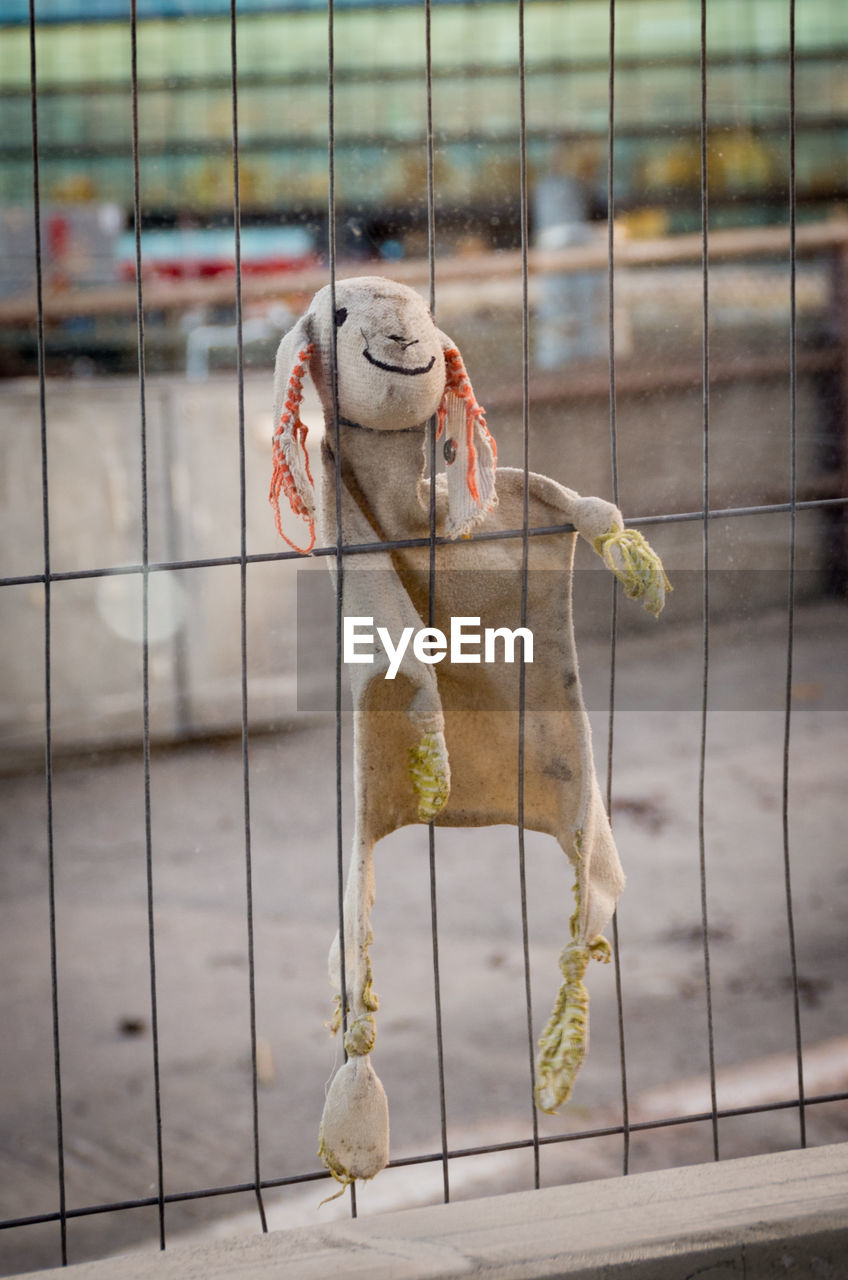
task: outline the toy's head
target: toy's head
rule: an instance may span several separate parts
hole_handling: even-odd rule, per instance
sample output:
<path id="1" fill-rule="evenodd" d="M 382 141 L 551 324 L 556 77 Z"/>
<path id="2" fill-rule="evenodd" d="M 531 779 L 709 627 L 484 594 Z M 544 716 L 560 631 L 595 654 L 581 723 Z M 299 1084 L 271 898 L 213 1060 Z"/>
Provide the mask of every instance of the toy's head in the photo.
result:
<path id="1" fill-rule="evenodd" d="M 494 507 L 495 446 L 464 370 L 461 356 L 448 337 L 438 330 L 422 297 L 411 288 L 380 277 L 361 277 L 337 282 L 334 297 L 329 285 L 316 294 L 307 312 L 281 341 L 276 360 L 274 459 L 271 500 L 280 534 L 279 497 L 284 492 L 294 512 L 308 522 L 311 540 L 306 550 L 314 544 L 314 492 L 305 446 L 306 430 L 300 419 L 303 377 L 308 370 L 320 397 L 327 427 L 333 427 L 337 407 L 340 424 L 377 433 L 421 427 L 436 415 L 448 473 L 448 535 L 466 534 Z M 375 466 L 379 466 L 379 434 L 374 434 Z M 337 373 L 334 389 L 332 374 L 334 341 Z"/>

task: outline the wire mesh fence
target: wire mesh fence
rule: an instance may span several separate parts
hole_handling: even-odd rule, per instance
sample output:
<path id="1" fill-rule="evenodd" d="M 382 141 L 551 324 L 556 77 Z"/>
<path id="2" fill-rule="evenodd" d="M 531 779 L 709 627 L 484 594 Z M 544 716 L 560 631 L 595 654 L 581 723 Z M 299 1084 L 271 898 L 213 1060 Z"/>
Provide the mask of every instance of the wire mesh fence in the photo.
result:
<path id="1" fill-rule="evenodd" d="M 616 6 L 604 4 L 607 46 L 606 223 L 601 237 L 549 259 L 531 245 L 524 3 L 514 6 L 515 192 L 520 249 L 475 267 L 439 257 L 439 75 L 434 76 L 430 0 L 425 0 L 420 147 L 425 169 L 426 251 L 411 272 L 455 330 L 508 461 L 612 497 L 661 550 L 677 587 L 676 616 L 649 631 L 622 616 L 617 600 L 588 568 L 575 588 L 584 676 L 611 811 L 631 881 L 615 926 L 613 972 L 593 994 L 593 1045 L 582 1092 L 562 1118 L 539 1117 L 532 1105 L 531 1053 L 568 914 L 566 868 L 535 832 L 499 828 L 479 833 L 413 828 L 386 841 L 380 873 L 381 986 L 387 1011 L 383 1073 L 395 1101 L 391 1168 L 341 1211 L 360 1211 L 832 1140 L 846 1131 L 839 814 L 844 733 L 845 371 L 844 236 L 797 225 L 795 2 L 786 0 L 786 223 L 771 239 L 712 230 L 710 214 L 710 2 L 699 6 L 699 233 L 674 262 L 638 263 L 638 247 L 616 241 Z M 8 777 L 9 1017 L 14 1017 L 5 1136 L 7 1270 L 95 1254 L 135 1239 L 164 1244 L 209 1217 L 259 1229 L 305 1218 L 320 1198 L 309 1185 L 326 1179 L 310 1147 L 332 1058 L 323 1036 L 324 952 L 337 919 L 349 836 L 349 733 L 336 606 L 331 685 L 332 716 L 304 710 L 294 656 L 317 642 L 290 625 L 302 560 L 256 531 L 264 454 L 253 439 L 271 374 L 248 367 L 241 227 L 239 13 L 229 6 L 229 94 L 233 204 L 234 367 L 197 391 L 198 400 L 146 369 L 151 295 L 145 274 L 143 152 L 139 139 L 138 14 L 133 0 L 128 20 L 137 376 L 117 392 L 107 384 L 52 385 L 47 366 L 39 127 L 38 8 L 29 8 L 37 381 L 24 410 L 37 423 L 39 468 L 16 462 L 31 522 L 3 577 L 13 672 L 41 719 L 11 733 L 10 759 L 43 740 L 44 775 Z M 327 11 L 328 253 L 315 284 L 351 273 L 337 247 L 336 132 L 345 86 L 336 79 L 337 12 Z M 567 310 L 569 278 L 602 341 L 578 366 L 537 361 L 546 320 Z M 108 493 L 79 514 L 86 473 L 73 454 L 85 429 L 119 457 Z M 66 650 L 76 618 L 110 629 L 89 670 L 83 652 Z M 70 742 L 98 747 L 117 738 L 132 747 L 96 766 L 64 752 Z M 345 546 L 316 547 L 316 572 L 370 548 Z M 98 504 L 120 507 L 120 538 L 100 537 Z M 88 521 L 93 532 L 70 550 L 65 533 Z M 541 531 L 526 527 L 495 536 L 529 541 Z M 53 1140 L 42 1140 L 49 1097 Z"/>

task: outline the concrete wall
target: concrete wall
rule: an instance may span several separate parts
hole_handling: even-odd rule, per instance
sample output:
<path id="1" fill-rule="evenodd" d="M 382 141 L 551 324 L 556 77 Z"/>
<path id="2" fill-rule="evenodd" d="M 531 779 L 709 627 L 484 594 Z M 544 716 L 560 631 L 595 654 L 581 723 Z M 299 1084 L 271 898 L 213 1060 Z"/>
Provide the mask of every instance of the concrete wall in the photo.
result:
<path id="1" fill-rule="evenodd" d="M 51 1280 L 177 1280 L 186 1277 L 239 1277 L 256 1280 L 272 1275 L 290 1280 L 321 1280 L 332 1274 L 375 1280 L 587 1280 L 691 1280 L 698 1275 L 717 1280 L 755 1280 L 844 1277 L 848 1248 L 846 1223 L 848 1147 L 840 1145 L 749 1158 L 430 1207 L 316 1227 L 238 1237 L 189 1248 L 134 1254 L 42 1273 Z"/>
<path id="2" fill-rule="evenodd" d="M 83 381 L 49 382 L 47 401 L 51 567 L 57 573 L 141 563 L 140 402 L 135 380 Z M 199 385 L 169 379 L 148 381 L 146 398 L 150 562 L 238 556 L 240 545 L 238 411 L 235 379 L 221 378 Z M 137 740 L 141 726 L 141 577 L 123 575 L 56 582 L 52 589 L 53 733 L 57 747 Z M 150 704 L 152 733 L 157 737 L 202 730 L 230 730 L 240 719 L 240 568 L 226 566 L 150 575 Z M 44 594 L 42 585 L 20 585 L 0 591 L 4 659 L 0 679 L 0 739 L 5 757 L 29 756 L 43 739 L 44 669 L 39 654 L 43 646 Z M 4 574 L 20 576 L 43 570 L 38 392 L 35 384 L 22 382 L 5 387 L 6 424 L 2 440 Z M 294 574 L 286 563 L 250 567 L 248 590 L 249 661 L 254 711 L 264 718 L 282 718 L 294 711 Z M 281 547 L 266 499 L 269 472 L 270 378 L 250 380 L 245 389 L 248 551 L 276 551 Z"/>
<path id="3" fill-rule="evenodd" d="M 136 379 L 48 380 L 46 405 L 51 567 L 55 574 L 141 563 L 140 398 Z M 237 557 L 240 543 L 237 379 L 221 373 L 200 384 L 169 376 L 147 378 L 145 404 L 148 458 L 149 556 L 151 563 Z M 52 704 L 54 744 L 58 751 L 138 742 L 141 731 L 141 576 L 80 577 L 53 583 L 51 595 Z M 232 730 L 240 724 L 240 571 L 237 564 L 150 574 L 150 717 L 155 739 Z M 627 515 L 696 510 L 701 506 L 701 391 L 695 387 L 619 396 L 618 419 L 622 507 Z M 711 408 L 711 505 L 721 507 L 787 500 L 789 477 L 786 381 L 732 381 L 714 389 Z M 250 564 L 246 581 L 250 723 L 265 727 L 289 722 L 296 714 L 296 569 L 325 572 L 322 562 Z M 44 742 L 44 589 L 40 583 L 25 583 L 0 590 L 0 763 L 11 768 L 39 760 Z M 4 577 L 25 577 L 43 572 L 40 416 L 36 381 L 5 383 L 0 465 L 4 497 L 0 519 Z M 606 397 L 582 397 L 533 407 L 531 464 L 584 493 L 610 495 L 609 412 Z M 754 581 L 761 606 L 784 601 L 788 519 L 770 515 L 711 523 L 711 564 L 718 569 L 774 569 L 748 581 L 748 606 Z M 248 554 L 282 551 L 266 498 L 270 467 L 270 372 L 248 374 L 244 389 Z M 648 530 L 678 586 L 663 620 L 664 628 L 697 615 L 700 605 L 701 530 L 697 524 L 670 524 Z M 815 489 L 822 463 L 819 388 L 811 376 L 798 383 L 800 496 Z M 479 375 L 476 380 L 505 464 L 521 464 L 520 412 L 491 400 Z M 822 562 L 821 516 L 810 513 L 798 521 L 800 590 L 811 591 Z M 584 625 L 607 625 L 606 590 L 600 605 L 585 604 Z M 728 591 L 713 593 L 716 610 L 736 607 L 740 590 L 728 578 Z M 636 609 L 625 611 L 624 625 L 640 625 Z"/>

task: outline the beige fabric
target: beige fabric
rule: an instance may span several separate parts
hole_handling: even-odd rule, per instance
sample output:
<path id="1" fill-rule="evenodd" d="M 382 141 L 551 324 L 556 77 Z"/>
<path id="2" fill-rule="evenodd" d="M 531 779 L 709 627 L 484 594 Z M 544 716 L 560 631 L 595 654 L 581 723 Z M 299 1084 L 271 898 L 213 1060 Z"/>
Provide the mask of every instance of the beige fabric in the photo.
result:
<path id="1" fill-rule="evenodd" d="M 420 485 L 427 420 L 437 414 L 447 474 L 436 479 L 436 533 L 454 538 L 482 524 L 486 531 L 522 528 L 525 475 L 509 467 L 494 471 L 495 449 L 455 348 L 436 328 L 418 294 L 380 278 L 337 284 L 338 392 L 343 540 L 347 545 L 424 538 L 429 534 L 429 484 Z M 351 664 L 355 741 L 355 841 L 345 895 L 347 1051 L 356 1064 L 367 1060 L 374 1045 L 376 1005 L 368 953 L 374 888 L 373 845 L 396 828 L 434 816 L 437 825 L 475 826 L 518 822 L 519 663 L 422 664 L 408 646 L 395 679 L 387 681 L 388 657 L 377 647 L 374 665 Z M 575 909 L 560 966 L 565 980 L 541 1042 L 537 1102 L 553 1110 L 567 1097 L 586 1048 L 586 993 L 581 981 L 590 955 L 609 956 L 601 936 L 625 881 L 595 775 L 588 722 L 582 700 L 571 615 L 571 569 L 576 539 L 581 534 L 617 569 L 618 540 L 628 541 L 618 509 L 599 498 L 583 498 L 545 476 L 528 476 L 530 526 L 572 523 L 578 533 L 530 538 L 525 621 L 533 634 L 533 662 L 527 664 L 524 730 L 524 825 L 554 835 L 575 869 Z M 329 294 L 325 289 L 279 349 L 276 374 L 276 451 L 289 459 L 293 485 L 272 488 L 272 503 L 284 492 L 303 518 L 316 520 L 318 540 L 333 545 L 337 535 L 335 435 L 332 392 L 328 385 L 332 336 Z M 449 634 L 453 617 L 480 617 L 479 629 L 520 627 L 522 540 L 482 541 L 471 538 L 437 547 L 433 625 Z M 405 626 L 417 631 L 428 624 L 429 547 L 344 557 L 343 615 L 372 618 L 396 640 Z M 321 1157 L 339 1180 L 373 1176 L 385 1162 L 389 1129 L 365 1069 L 353 1071 L 349 1061 L 331 1088 L 322 1128 Z M 319 497 L 301 489 L 307 474 L 291 420 L 290 372 L 306 348 L 327 419 Z M 630 575 L 629 588 L 642 592 L 647 581 L 660 608 L 666 579 L 639 541 L 639 582 Z M 330 959 L 330 979 L 340 994 L 340 950 L 337 938 Z"/>
<path id="2" fill-rule="evenodd" d="M 352 1056 L 336 1074 L 328 1092 L 321 1123 L 318 1151 L 324 1162 L 344 1188 L 355 1179 L 368 1179 L 385 1166 L 389 1157 L 389 1133 L 388 1106 L 385 1091 L 367 1055 Z"/>

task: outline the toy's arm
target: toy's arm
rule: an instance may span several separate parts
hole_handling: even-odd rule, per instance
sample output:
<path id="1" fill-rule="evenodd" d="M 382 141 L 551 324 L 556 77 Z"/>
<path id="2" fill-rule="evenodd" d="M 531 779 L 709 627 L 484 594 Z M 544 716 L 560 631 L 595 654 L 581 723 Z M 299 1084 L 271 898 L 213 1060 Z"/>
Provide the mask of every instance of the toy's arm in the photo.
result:
<path id="1" fill-rule="evenodd" d="M 645 608 L 656 616 L 663 609 L 666 593 L 672 589 L 659 558 L 639 530 L 625 528 L 621 513 L 615 505 L 597 497 L 583 497 L 546 476 L 529 473 L 530 494 L 562 514 L 603 559 L 605 564 L 621 582 L 628 598 L 642 598 Z M 523 482 L 523 473 L 513 469 L 503 468 L 500 473 L 515 470 Z"/>

